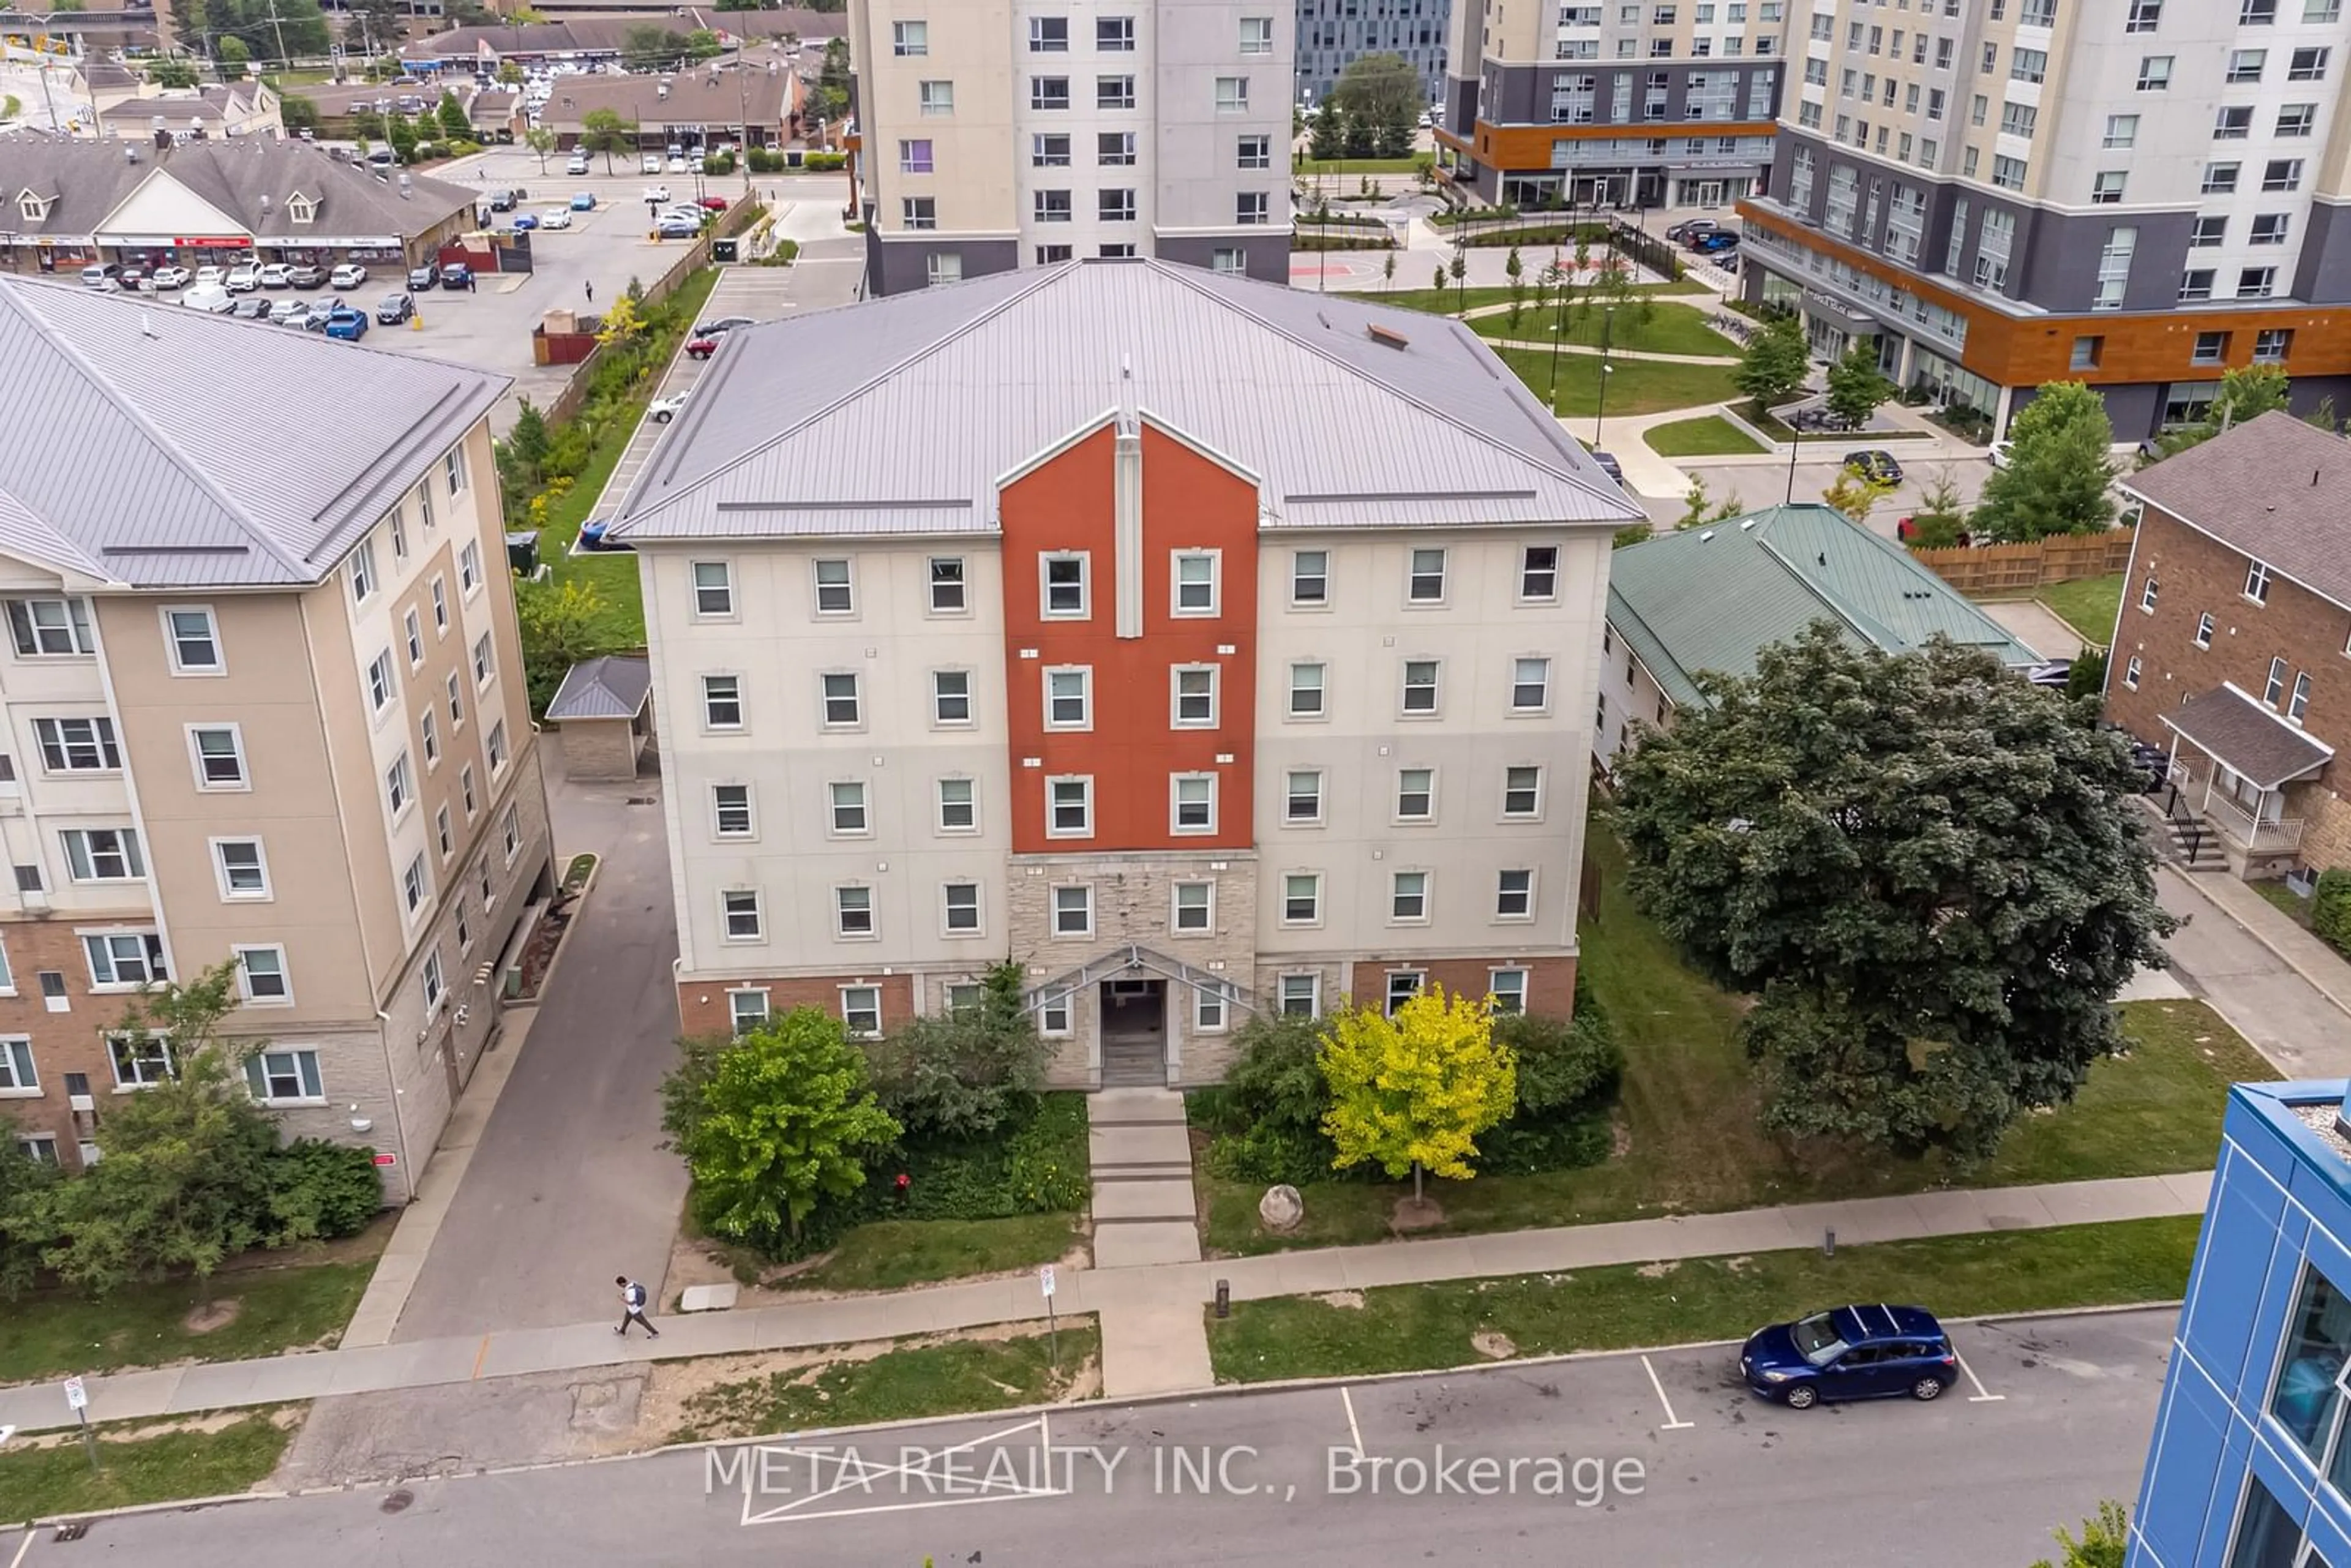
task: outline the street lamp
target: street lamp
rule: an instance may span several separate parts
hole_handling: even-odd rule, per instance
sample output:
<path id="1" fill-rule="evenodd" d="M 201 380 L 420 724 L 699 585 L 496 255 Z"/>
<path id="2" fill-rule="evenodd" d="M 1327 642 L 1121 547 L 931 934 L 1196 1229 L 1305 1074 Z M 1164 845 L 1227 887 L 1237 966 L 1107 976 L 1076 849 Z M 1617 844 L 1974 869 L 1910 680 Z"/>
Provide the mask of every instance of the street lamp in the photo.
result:
<path id="1" fill-rule="evenodd" d="M 1595 422 L 1593 446 L 1597 450 L 1602 446 L 1606 388 L 1613 368 L 1608 358 L 1614 307 L 1604 308 L 1601 349 L 1601 372 Z"/>

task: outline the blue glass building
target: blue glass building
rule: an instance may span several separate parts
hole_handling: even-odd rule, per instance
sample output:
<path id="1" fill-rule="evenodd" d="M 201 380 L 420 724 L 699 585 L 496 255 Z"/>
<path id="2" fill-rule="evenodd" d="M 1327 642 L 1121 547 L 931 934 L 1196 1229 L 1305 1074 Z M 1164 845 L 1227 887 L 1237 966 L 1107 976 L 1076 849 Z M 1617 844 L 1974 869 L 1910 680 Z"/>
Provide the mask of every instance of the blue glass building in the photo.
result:
<path id="1" fill-rule="evenodd" d="M 2179 1325 L 2132 1530 L 2130 1568 L 2351 1568 L 2351 1124 L 2342 1122 L 2345 1082 L 2239 1084 L 2231 1091 L 2219 1163 Z"/>

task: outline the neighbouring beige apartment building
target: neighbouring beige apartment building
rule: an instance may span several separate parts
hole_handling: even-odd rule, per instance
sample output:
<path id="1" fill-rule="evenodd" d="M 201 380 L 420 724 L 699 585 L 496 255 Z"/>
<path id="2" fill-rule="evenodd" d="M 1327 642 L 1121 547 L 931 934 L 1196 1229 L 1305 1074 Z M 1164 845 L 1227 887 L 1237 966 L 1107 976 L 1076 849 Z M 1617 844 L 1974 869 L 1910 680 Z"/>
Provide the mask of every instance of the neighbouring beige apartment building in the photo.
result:
<path id="1" fill-rule="evenodd" d="M 235 960 L 243 1000 L 230 1031 L 267 1040 L 247 1067 L 255 1095 L 281 1113 L 287 1132 L 372 1145 L 391 1203 L 405 1201 L 500 1013 L 501 964 L 530 904 L 550 886 L 549 821 L 525 692 L 486 416 L 504 379 L 458 367 L 33 279 L 0 278 L 0 363 L 19 414 L 0 453 L 0 842 L 11 869 L 0 883 L 0 1103 L 30 1153 L 71 1167 L 92 1160 L 110 1106 L 173 1070 L 171 1042 L 120 1032 L 125 1002 L 144 985 Z"/>

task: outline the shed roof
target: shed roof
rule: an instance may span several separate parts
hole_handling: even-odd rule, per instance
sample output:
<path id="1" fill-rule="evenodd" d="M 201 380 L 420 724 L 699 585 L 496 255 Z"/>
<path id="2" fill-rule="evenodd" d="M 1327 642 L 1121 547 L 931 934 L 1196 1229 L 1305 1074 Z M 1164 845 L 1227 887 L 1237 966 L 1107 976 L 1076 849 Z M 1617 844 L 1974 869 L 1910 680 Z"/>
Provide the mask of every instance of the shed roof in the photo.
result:
<path id="1" fill-rule="evenodd" d="M 573 664 L 567 672 L 545 715 L 549 723 L 586 719 L 632 719 L 643 710 L 651 691 L 650 661 L 643 656 L 609 655 Z"/>

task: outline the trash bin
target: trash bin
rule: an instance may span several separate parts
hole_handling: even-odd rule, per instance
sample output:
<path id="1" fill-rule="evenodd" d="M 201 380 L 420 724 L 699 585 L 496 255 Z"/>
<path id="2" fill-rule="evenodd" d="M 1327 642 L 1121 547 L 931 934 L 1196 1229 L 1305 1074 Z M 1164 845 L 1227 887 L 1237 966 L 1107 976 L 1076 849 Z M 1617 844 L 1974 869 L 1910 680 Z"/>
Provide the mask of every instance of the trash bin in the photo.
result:
<path id="1" fill-rule="evenodd" d="M 712 242 L 711 251 L 713 262 L 732 263 L 739 260 L 739 239 L 736 237 L 715 237 Z"/>
<path id="2" fill-rule="evenodd" d="M 528 580 L 535 577 L 538 564 L 538 529 L 506 532 L 505 540 L 510 570 Z"/>

